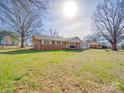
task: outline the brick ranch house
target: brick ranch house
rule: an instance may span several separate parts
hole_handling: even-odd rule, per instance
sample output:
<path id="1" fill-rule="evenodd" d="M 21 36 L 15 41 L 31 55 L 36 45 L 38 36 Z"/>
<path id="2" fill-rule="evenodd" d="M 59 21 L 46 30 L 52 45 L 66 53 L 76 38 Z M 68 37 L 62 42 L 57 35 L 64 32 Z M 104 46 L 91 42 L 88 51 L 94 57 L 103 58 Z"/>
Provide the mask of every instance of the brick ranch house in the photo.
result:
<path id="1" fill-rule="evenodd" d="M 97 42 L 93 41 L 95 42 L 92 42 L 89 44 L 90 48 L 97 49 L 105 49 L 109 47 L 104 43 Z"/>
<path id="2" fill-rule="evenodd" d="M 78 37 L 70 38 L 55 37 L 51 36 L 36 35 L 35 34 L 32 38 L 34 49 L 39 50 L 57 50 L 72 49 L 78 49 L 76 50 L 81 49 L 81 42 L 82 42 Z"/>

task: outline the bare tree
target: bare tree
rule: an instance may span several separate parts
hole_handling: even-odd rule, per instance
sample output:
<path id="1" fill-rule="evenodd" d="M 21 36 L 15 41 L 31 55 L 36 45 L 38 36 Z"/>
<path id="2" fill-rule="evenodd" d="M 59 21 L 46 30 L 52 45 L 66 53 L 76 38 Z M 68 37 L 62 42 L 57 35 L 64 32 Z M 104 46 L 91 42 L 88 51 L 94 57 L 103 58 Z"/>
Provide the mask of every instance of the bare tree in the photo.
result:
<path id="1" fill-rule="evenodd" d="M 56 30 L 54 29 L 50 29 L 50 36 L 58 36 L 58 34 Z"/>
<path id="2" fill-rule="evenodd" d="M 6 2 L 7 1 L 8 3 L 10 2 L 18 6 L 20 6 L 21 8 L 26 9 L 27 11 L 30 5 L 36 6 L 36 7 L 44 10 L 44 9 L 47 9 L 48 7 L 47 5 L 48 5 L 48 4 L 51 0 L 0 0 L 0 6 L 3 6 L 3 2 Z M 8 2 L 8 1 L 10 1 Z"/>
<path id="3" fill-rule="evenodd" d="M 92 42 L 92 41 L 96 42 L 100 40 L 98 39 L 102 36 L 100 36 L 96 33 L 92 33 L 94 34 L 88 35 L 85 37 L 84 36 L 84 40 L 87 40 Z"/>
<path id="4" fill-rule="evenodd" d="M 112 46 L 112 50 L 116 50 L 115 51 L 117 50 L 117 45 L 120 41 L 121 43 L 122 38 L 124 35 L 124 4 L 123 0 L 104 0 L 103 3 L 102 3 L 98 5 L 95 13 L 94 14 L 94 21 L 96 22 L 94 22 L 96 25 L 97 30 L 100 34 L 101 35 L 105 38 L 110 42 Z"/>
<path id="5" fill-rule="evenodd" d="M 35 8 L 36 7 L 33 7 L 31 3 L 35 4 L 37 3 L 32 1 L 34 0 L 1 0 L 2 2 L 0 4 L 0 8 L 1 12 L 0 19 L 6 23 L 8 24 L 5 26 L 9 26 L 12 30 L 17 32 L 20 35 L 21 45 L 20 47 L 22 48 L 24 47 L 24 43 L 27 38 L 35 31 L 42 26 L 42 23 L 37 11 Z M 27 6 L 25 5 L 26 3 L 27 5 Z"/>

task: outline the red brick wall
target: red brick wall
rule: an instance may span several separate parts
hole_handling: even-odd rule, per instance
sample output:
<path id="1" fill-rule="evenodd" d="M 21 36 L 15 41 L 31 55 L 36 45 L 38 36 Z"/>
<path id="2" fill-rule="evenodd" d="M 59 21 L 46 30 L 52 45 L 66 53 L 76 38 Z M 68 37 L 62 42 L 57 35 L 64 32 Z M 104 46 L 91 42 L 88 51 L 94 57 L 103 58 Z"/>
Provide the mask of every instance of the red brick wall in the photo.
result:
<path id="1" fill-rule="evenodd" d="M 33 44 L 34 42 L 34 48 L 38 50 L 61 50 L 65 49 L 65 43 L 64 41 L 62 45 L 55 45 L 55 40 L 54 42 L 53 40 L 51 45 L 42 45 L 41 40 L 34 40 Z"/>
<path id="2" fill-rule="evenodd" d="M 34 48 L 37 50 L 42 50 L 40 48 L 41 44 L 40 40 L 34 40 L 33 44 L 34 42 Z"/>
<path id="3" fill-rule="evenodd" d="M 66 42 L 64 41 L 63 40 L 62 45 L 56 45 L 54 40 L 53 42 L 52 40 L 52 44 L 50 45 L 42 45 L 41 40 L 39 40 L 33 39 L 34 47 L 36 50 L 61 50 L 66 49 Z M 75 49 L 80 49 L 80 43 L 78 43 L 76 44 L 77 48 Z"/>
<path id="4" fill-rule="evenodd" d="M 63 50 L 65 47 L 64 41 L 62 45 L 55 45 L 55 40 L 54 42 L 53 40 L 51 45 L 42 45 L 41 43 L 40 50 Z"/>

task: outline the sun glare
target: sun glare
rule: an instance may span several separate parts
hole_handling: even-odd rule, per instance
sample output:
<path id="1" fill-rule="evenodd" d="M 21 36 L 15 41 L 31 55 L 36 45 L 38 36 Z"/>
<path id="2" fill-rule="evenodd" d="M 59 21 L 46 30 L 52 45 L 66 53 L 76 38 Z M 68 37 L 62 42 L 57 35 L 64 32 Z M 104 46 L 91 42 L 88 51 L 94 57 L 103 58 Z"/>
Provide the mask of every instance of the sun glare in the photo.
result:
<path id="1" fill-rule="evenodd" d="M 68 1 L 64 2 L 64 3 L 62 7 L 63 12 L 64 16 L 71 18 L 75 17 L 77 13 L 77 4 L 73 1 Z"/>

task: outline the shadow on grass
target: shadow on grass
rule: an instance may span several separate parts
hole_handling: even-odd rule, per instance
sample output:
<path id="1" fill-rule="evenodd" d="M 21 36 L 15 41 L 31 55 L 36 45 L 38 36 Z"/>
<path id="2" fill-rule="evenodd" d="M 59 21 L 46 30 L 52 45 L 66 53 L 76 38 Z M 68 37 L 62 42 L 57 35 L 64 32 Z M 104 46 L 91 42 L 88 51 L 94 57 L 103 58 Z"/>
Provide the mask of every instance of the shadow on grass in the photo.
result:
<path id="1" fill-rule="evenodd" d="M 82 52 L 86 50 L 84 50 L 62 50 L 65 52 Z"/>
<path id="2" fill-rule="evenodd" d="M 6 54 L 10 55 L 23 54 L 27 54 L 34 53 L 38 53 L 51 52 L 63 52 L 61 51 L 68 52 L 83 52 L 85 50 L 48 50 L 42 51 L 30 49 L 20 49 L 16 50 L 11 50 L 3 52 L 0 52 L 0 54 Z"/>
<path id="3" fill-rule="evenodd" d="M 0 52 L 0 54 L 7 54 L 11 55 L 18 54 L 25 54 L 34 53 L 38 53 L 42 51 L 32 50 L 12 50 L 10 51 Z"/>

